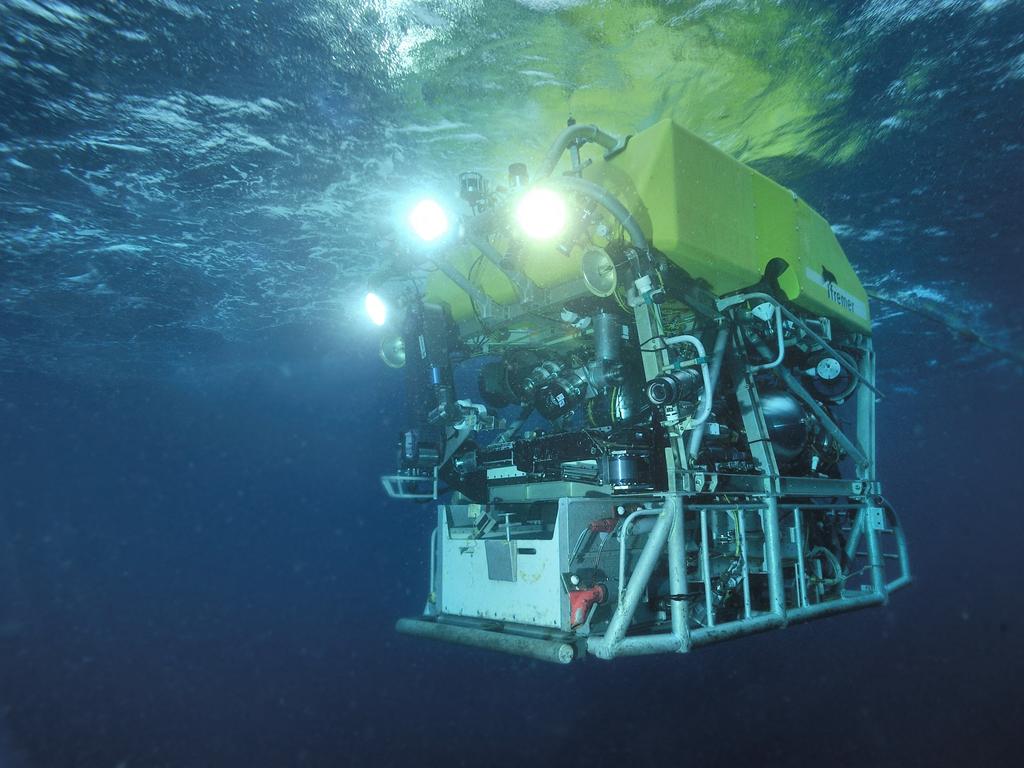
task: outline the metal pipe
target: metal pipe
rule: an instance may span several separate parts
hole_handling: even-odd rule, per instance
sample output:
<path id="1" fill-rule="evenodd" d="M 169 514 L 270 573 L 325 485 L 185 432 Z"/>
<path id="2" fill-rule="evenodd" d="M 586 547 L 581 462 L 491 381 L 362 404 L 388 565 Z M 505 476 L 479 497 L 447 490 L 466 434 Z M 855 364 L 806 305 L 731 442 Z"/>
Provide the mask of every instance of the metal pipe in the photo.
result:
<path id="1" fill-rule="evenodd" d="M 878 531 L 872 523 L 870 510 L 868 511 L 864 529 L 867 542 L 869 562 L 871 573 L 872 586 L 875 594 L 887 598 L 884 568 L 881 555 L 880 543 L 878 539 Z"/>
<path id="2" fill-rule="evenodd" d="M 768 503 L 753 502 L 755 503 L 738 503 L 730 504 L 726 503 L 714 504 L 706 504 L 694 503 L 690 508 L 713 511 L 733 511 L 737 510 L 752 511 L 767 509 Z"/>
<path id="3" fill-rule="evenodd" d="M 885 598 L 871 594 L 811 605 L 789 611 L 785 618 L 772 615 L 761 615 L 745 620 L 731 622 L 710 628 L 701 628 L 693 631 L 691 637 L 692 647 L 698 647 L 716 642 L 780 628 L 788 624 L 799 623 L 827 616 L 881 604 Z"/>
<path id="4" fill-rule="evenodd" d="M 646 254 L 649 250 L 649 244 L 639 224 L 626 207 L 613 196 L 600 186 L 584 179 L 566 176 L 557 178 L 554 183 L 561 186 L 568 188 L 592 199 L 611 213 L 627 232 L 634 247 Z"/>
<path id="5" fill-rule="evenodd" d="M 691 636 L 692 648 L 723 640 L 775 629 L 785 626 L 786 618 L 768 614 L 763 614 L 745 620 L 729 622 L 715 627 L 704 627 L 692 631 Z"/>
<path id="6" fill-rule="evenodd" d="M 432 599 L 435 592 L 436 551 L 437 537 L 438 529 L 436 525 L 431 534 L 430 541 L 430 563 L 429 586 L 429 593 Z"/>
<path id="7" fill-rule="evenodd" d="M 787 615 L 789 623 L 797 623 L 843 612 L 885 603 L 885 597 L 881 595 L 866 594 L 807 606 L 790 611 Z"/>
<path id="8" fill-rule="evenodd" d="M 636 518 L 647 516 L 659 516 L 663 511 L 659 509 L 638 509 L 628 516 L 622 524 L 619 536 L 619 546 L 620 550 L 619 567 L 618 602 L 622 603 L 625 580 L 625 562 L 626 554 L 625 549 L 629 531 L 629 527 L 632 525 Z"/>
<path id="9" fill-rule="evenodd" d="M 847 540 L 845 552 L 847 560 L 853 561 L 860 542 L 860 537 L 864 527 L 867 514 L 866 508 L 861 508 L 855 519 L 853 527 Z"/>
<path id="10" fill-rule="evenodd" d="M 740 543 L 740 552 L 742 559 L 742 572 L 744 596 L 744 612 L 745 618 L 749 619 L 752 611 L 749 571 L 748 546 L 745 532 L 746 522 L 744 517 L 745 513 L 743 509 L 736 509 L 738 531 L 738 535 Z"/>
<path id="11" fill-rule="evenodd" d="M 776 357 L 772 362 L 768 363 L 751 366 L 750 370 L 753 371 L 765 370 L 777 367 L 783 362 L 785 355 L 785 348 L 783 327 L 782 320 L 782 313 L 779 307 L 775 305 L 773 313 L 776 319 L 776 335 L 778 343 L 778 353 Z"/>
<path id="12" fill-rule="evenodd" d="M 719 330 L 713 346 L 712 357 L 709 373 L 710 386 L 706 390 L 705 394 L 709 401 L 709 408 L 713 399 L 713 395 L 717 385 L 724 356 L 724 352 L 728 342 L 729 330 L 724 324 Z M 700 450 L 705 430 L 706 419 L 699 423 L 691 434 L 688 449 L 688 455 L 691 461 L 695 459 Z"/>
<path id="13" fill-rule="evenodd" d="M 670 509 L 673 519 L 668 539 L 669 586 L 672 633 L 679 643 L 679 652 L 686 652 L 689 647 L 688 604 L 685 598 L 688 590 L 686 577 L 684 504 L 681 496 L 675 495 L 665 498 L 666 509 Z"/>
<path id="14" fill-rule="evenodd" d="M 664 549 L 670 528 L 674 517 L 667 508 L 663 508 L 653 530 L 649 535 L 632 574 L 623 599 L 618 605 L 603 636 L 588 643 L 588 650 L 600 658 L 607 659 L 614 658 L 617 646 L 623 638 L 656 564 Z"/>
<path id="15" fill-rule="evenodd" d="M 665 347 L 683 343 L 687 343 L 694 347 L 697 351 L 704 389 L 704 397 L 699 401 L 698 414 L 688 419 L 682 429 L 689 429 L 703 424 L 710 415 L 712 400 L 712 389 L 706 351 L 700 339 L 692 335 L 684 334 L 665 339 Z"/>
<path id="16" fill-rule="evenodd" d="M 715 624 L 713 602 L 711 594 L 710 551 L 710 540 L 708 529 L 707 508 L 700 509 L 701 541 L 700 547 L 705 596 L 706 618 L 707 626 L 712 628 Z"/>
<path id="17" fill-rule="evenodd" d="M 396 622 L 396 629 L 399 633 L 507 653 L 555 663 L 568 664 L 575 658 L 576 652 L 571 644 L 553 640 L 546 640 L 442 623 L 423 619 L 405 618 Z"/>
<path id="18" fill-rule="evenodd" d="M 811 329 L 807 324 L 781 304 L 778 300 L 766 293 L 754 292 L 755 293 L 742 294 L 718 300 L 716 306 L 720 312 L 729 308 L 753 299 L 758 299 L 772 303 L 785 314 L 786 318 L 795 324 L 828 352 L 834 356 L 837 362 L 878 396 L 882 396 L 873 383 L 864 377 L 857 367 L 840 355 L 818 334 Z"/>
<path id="19" fill-rule="evenodd" d="M 528 289 L 527 282 L 529 278 L 523 273 L 506 267 L 501 254 L 484 238 L 470 231 L 466 231 L 465 239 L 506 276 L 510 280 L 517 295 L 517 299 L 521 301 L 525 299 Z"/>
<path id="20" fill-rule="evenodd" d="M 453 266 L 442 260 L 437 260 L 435 263 L 440 271 L 450 280 L 466 293 L 473 301 L 489 309 L 494 305 L 494 302 L 484 293 L 475 286 Z"/>
<path id="21" fill-rule="evenodd" d="M 792 510 L 798 508 L 803 511 L 822 511 L 845 510 L 861 510 L 868 506 L 866 503 L 856 504 L 799 504 L 790 503 L 786 504 L 778 504 L 779 510 Z"/>
<path id="22" fill-rule="evenodd" d="M 813 560 L 815 576 L 815 590 L 816 598 L 819 603 L 824 600 L 825 590 L 823 582 L 824 581 L 823 570 L 823 563 L 822 559 L 816 558 Z"/>
<path id="23" fill-rule="evenodd" d="M 773 614 L 785 618 L 786 614 L 784 585 L 782 571 L 778 513 L 776 497 L 772 496 L 768 498 L 768 509 L 761 514 L 763 525 L 765 554 L 769 585 L 769 599 Z"/>
<path id="24" fill-rule="evenodd" d="M 797 586 L 796 595 L 798 607 L 803 607 L 807 605 L 805 559 L 803 548 L 803 537 L 801 532 L 802 526 L 802 513 L 800 507 L 793 507 L 793 523 L 795 534 L 795 542 L 797 553 L 797 562 L 796 566 L 797 576 Z"/>
<path id="25" fill-rule="evenodd" d="M 888 583 L 886 587 L 887 593 L 890 593 L 906 586 L 910 584 L 913 578 L 908 574 L 905 575 L 901 576 Z"/>
<path id="26" fill-rule="evenodd" d="M 891 591 L 911 583 L 912 577 L 909 561 L 909 551 L 906 542 L 905 535 L 894 510 L 889 506 L 888 508 L 893 518 L 893 528 L 896 538 L 901 568 L 901 576 L 896 579 L 887 586 L 887 590 Z"/>
<path id="27" fill-rule="evenodd" d="M 862 468 L 862 478 L 871 481 L 876 478 L 876 432 L 875 428 L 876 414 L 876 391 L 872 385 L 871 390 L 863 389 L 857 392 L 857 428 L 856 432 L 859 445 L 863 448 L 868 461 L 867 465 Z M 865 345 L 865 350 L 860 363 L 860 368 L 863 379 L 873 385 L 875 381 L 875 362 L 873 345 L 869 338 Z"/>
<path id="28" fill-rule="evenodd" d="M 593 124 L 575 124 L 565 129 L 555 140 L 548 152 L 540 168 L 539 178 L 545 178 L 551 174 L 565 150 L 577 140 L 592 141 L 599 144 L 607 150 L 606 159 L 611 155 L 625 148 L 628 138 L 620 139 L 603 131 Z"/>
<path id="29" fill-rule="evenodd" d="M 683 646 L 676 634 L 661 634 L 627 637 L 623 638 L 616 647 L 616 656 L 631 656 L 677 652 L 686 652 L 689 648 Z"/>

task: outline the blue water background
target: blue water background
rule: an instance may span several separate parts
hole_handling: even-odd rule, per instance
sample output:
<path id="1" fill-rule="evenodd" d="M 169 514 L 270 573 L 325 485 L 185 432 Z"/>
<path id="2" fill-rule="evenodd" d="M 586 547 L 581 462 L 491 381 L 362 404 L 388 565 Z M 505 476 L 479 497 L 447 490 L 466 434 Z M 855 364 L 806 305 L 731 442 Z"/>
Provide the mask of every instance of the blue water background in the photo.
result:
<path id="1" fill-rule="evenodd" d="M 194 271 L 118 272 L 85 240 L 41 243 L 30 236 L 52 201 L 73 201 L 110 231 L 133 233 L 146 241 L 177 238 L 187 215 L 202 213 L 204 237 L 216 240 L 217 205 L 231 203 L 228 193 L 208 199 L 202 169 L 172 215 L 96 203 L 86 191 L 60 184 L 57 171 L 30 184 L 5 176 L 4 286 L 30 286 L 30 308 L 5 300 L 0 405 L 0 562 L 17 562 L 0 591 L 18 625 L 0 634 L 0 760 L 2 768 L 246 766 L 660 766 L 671 764 L 906 766 L 1017 764 L 1024 676 L 1019 561 L 1024 534 L 1020 437 L 1024 432 L 1020 366 L 922 317 L 878 306 L 880 474 L 907 530 L 916 582 L 887 606 L 672 657 L 587 662 L 565 668 L 396 636 L 394 619 L 421 611 L 426 592 L 430 508 L 387 501 L 376 477 L 391 468 L 404 388 L 399 375 L 380 366 L 373 336 L 354 320 L 325 323 L 325 313 L 285 315 L 261 331 L 259 310 L 246 314 L 239 333 L 173 325 L 184 309 L 200 313 L 222 296 L 221 279 L 246 284 L 252 272 L 196 278 Z M 942 292 L 937 307 L 1009 350 L 1022 341 L 1021 85 L 970 60 L 942 59 L 961 90 L 914 131 L 874 143 L 853 165 L 829 168 L 774 162 L 764 167 L 835 221 L 854 266 L 891 292 Z M 885 57 L 863 62 L 863 93 L 880 93 L 914 46 L 953 51 L 974 21 L 962 6 L 895 35 Z M 75 276 L 95 266 L 120 293 L 158 296 L 139 316 L 106 315 L 96 296 L 57 295 L 29 278 L 46 272 Z M 40 111 L 29 81 L 5 80 L 5 139 L 61 135 L 61 119 Z M 300 227 L 253 218 L 249 244 L 231 245 L 256 264 L 308 236 Z M 365 103 L 315 99 L 319 124 L 347 137 L 365 129 Z M 1024 40 L 1021 15 L 1006 10 L 985 38 L 1010 63 Z M 313 171 L 300 164 L 274 182 L 299 189 L 335 177 L 337 166 Z M 208 68 L 231 30 L 192 30 L 207 52 L 191 66 Z M 165 84 L 204 80 L 170 49 L 151 55 L 180 65 L 164 72 Z M 379 73 L 355 69 L 344 75 L 354 94 L 372 91 Z M 312 69 L 327 54 L 306 46 L 291 63 Z M 309 85 L 279 66 L 280 90 Z M 246 93 L 244 66 L 228 79 Z M 38 211 L 13 210 L 30 198 Z"/>

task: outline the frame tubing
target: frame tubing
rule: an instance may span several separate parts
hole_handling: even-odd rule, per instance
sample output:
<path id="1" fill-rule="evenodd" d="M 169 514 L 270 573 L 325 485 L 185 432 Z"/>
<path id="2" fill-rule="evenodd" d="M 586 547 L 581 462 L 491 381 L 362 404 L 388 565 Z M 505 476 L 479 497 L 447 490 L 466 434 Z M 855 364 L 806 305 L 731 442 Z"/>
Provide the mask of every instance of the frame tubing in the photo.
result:
<path id="1" fill-rule="evenodd" d="M 768 509 L 762 513 L 763 527 L 765 539 L 765 550 L 766 562 L 769 578 L 769 597 L 772 613 L 779 617 L 785 618 L 786 614 L 779 531 L 779 522 L 776 496 L 769 496 L 768 501 Z"/>
<path id="2" fill-rule="evenodd" d="M 710 553 L 707 509 L 700 509 L 701 538 L 701 559 L 705 594 L 706 614 L 706 622 L 708 627 L 715 626 L 713 602 L 711 592 Z"/>
<path id="3" fill-rule="evenodd" d="M 665 546 L 674 517 L 670 509 L 666 507 L 662 509 L 634 568 L 622 601 L 618 604 L 604 635 L 589 644 L 591 652 L 600 658 L 611 659 L 615 657 L 617 646 L 622 640 L 639 603 L 648 581 Z"/>
<path id="4" fill-rule="evenodd" d="M 797 577 L 796 591 L 797 607 L 805 607 L 808 603 L 806 591 L 806 582 L 805 559 L 803 548 L 802 523 L 802 515 L 800 507 L 793 507 L 793 514 L 794 535 L 797 554 L 797 561 L 796 565 Z"/>
<path id="5" fill-rule="evenodd" d="M 745 510 L 741 509 L 736 510 L 738 521 L 738 534 L 740 542 L 740 548 L 743 566 L 742 572 L 744 597 L 744 615 L 745 619 L 750 619 L 752 612 L 749 573 L 748 546 L 745 530 L 746 525 Z"/>
<path id="6" fill-rule="evenodd" d="M 655 509 L 639 509 L 627 517 L 623 523 L 619 539 L 619 569 L 618 602 L 622 604 L 626 580 L 625 572 L 626 546 L 630 527 L 638 517 L 657 516 L 661 514 L 663 510 Z"/>
<path id="7" fill-rule="evenodd" d="M 865 536 L 867 540 L 868 554 L 871 571 L 873 592 L 886 600 L 887 596 L 884 569 L 884 564 L 882 560 L 880 544 L 878 540 L 878 533 L 869 520 L 865 520 Z"/>
<path id="8" fill-rule="evenodd" d="M 633 656 L 666 653 L 685 652 L 689 649 L 683 646 L 675 633 L 669 634 L 662 634 L 628 637 L 623 638 L 617 645 L 615 651 L 615 656 Z"/>
<path id="9" fill-rule="evenodd" d="M 682 496 L 671 496 L 666 498 L 666 509 L 670 509 L 673 518 L 668 540 L 668 557 L 671 619 L 673 637 L 678 641 L 678 652 L 688 652 L 690 642 L 688 621 L 689 607 L 685 597 L 687 590 L 685 551 L 684 508 Z"/>

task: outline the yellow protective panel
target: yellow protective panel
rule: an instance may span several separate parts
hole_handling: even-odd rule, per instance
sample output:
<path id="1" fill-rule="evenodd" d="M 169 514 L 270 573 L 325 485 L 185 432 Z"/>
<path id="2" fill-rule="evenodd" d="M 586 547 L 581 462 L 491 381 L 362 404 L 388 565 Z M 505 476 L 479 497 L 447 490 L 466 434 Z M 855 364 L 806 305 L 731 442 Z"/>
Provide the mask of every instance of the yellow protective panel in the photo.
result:
<path id="1" fill-rule="evenodd" d="M 541 287 L 546 288 L 580 278 L 582 274 L 582 250 L 575 247 L 569 255 L 563 253 L 550 244 L 534 244 L 524 240 L 523 249 L 518 255 L 520 265 L 523 272 L 534 282 Z"/>
<path id="2" fill-rule="evenodd" d="M 675 265 L 720 297 L 756 286 L 768 272 L 791 302 L 810 312 L 830 317 L 852 329 L 870 332 L 867 296 L 826 221 L 792 192 L 736 160 L 669 120 L 663 120 L 633 137 L 625 150 L 608 161 L 599 160 L 585 170 L 585 177 L 603 186 L 629 209 L 652 244 Z M 523 240 L 515 257 L 526 276 L 545 289 L 580 277 L 583 248 L 574 248 L 568 256 L 549 244 L 537 245 Z M 467 245 L 445 253 L 445 260 L 500 305 L 516 302 L 515 290 L 503 272 Z M 472 317 L 474 311 L 467 294 L 438 270 L 427 281 L 426 299 L 448 304 L 456 321 Z M 500 254 L 508 252 L 509 243 L 498 238 L 492 244 Z"/>
<path id="3" fill-rule="evenodd" d="M 826 221 L 790 191 L 730 157 L 668 119 L 632 137 L 626 150 L 607 162 L 594 163 L 584 175 L 608 189 L 631 210 L 652 244 L 680 268 L 721 297 L 760 283 L 769 267 L 789 299 L 808 311 L 828 316 L 854 329 L 870 331 L 867 296 Z"/>
<path id="4" fill-rule="evenodd" d="M 575 247 L 568 256 L 550 244 L 533 244 L 524 239 L 516 256 L 520 270 L 534 283 L 542 288 L 547 288 L 580 278 L 582 274 L 582 249 Z M 511 304 L 517 300 L 514 286 L 502 271 L 470 246 L 463 246 L 441 254 L 444 259 L 498 304 Z M 460 321 L 474 316 L 473 308 L 468 296 L 462 289 L 440 271 L 435 271 L 427 278 L 425 299 L 432 303 L 443 303 L 448 305 L 455 320 Z M 510 244 L 502 238 L 495 238 L 492 243 L 498 253 L 507 253 Z"/>
<path id="5" fill-rule="evenodd" d="M 470 246 L 461 246 L 444 252 L 438 256 L 464 276 L 474 285 L 498 304 L 513 304 L 517 299 L 515 289 L 508 277 L 496 266 L 482 256 Z M 425 298 L 429 303 L 446 304 L 449 308 L 454 319 L 460 321 L 474 316 L 474 310 L 469 295 L 439 270 L 435 270 L 428 277 L 425 288 Z"/>

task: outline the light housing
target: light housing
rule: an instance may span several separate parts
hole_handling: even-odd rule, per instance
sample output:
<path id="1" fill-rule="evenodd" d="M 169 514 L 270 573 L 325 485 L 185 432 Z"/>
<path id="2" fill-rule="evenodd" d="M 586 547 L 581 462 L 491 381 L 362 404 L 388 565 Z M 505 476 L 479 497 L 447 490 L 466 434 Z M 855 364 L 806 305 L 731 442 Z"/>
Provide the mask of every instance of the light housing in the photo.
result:
<path id="1" fill-rule="evenodd" d="M 372 323 L 378 326 L 383 326 L 387 322 L 388 316 L 388 306 L 380 296 L 373 292 L 368 292 L 365 297 L 364 304 L 366 313 Z"/>
<path id="2" fill-rule="evenodd" d="M 523 233 L 534 240 L 551 240 L 564 232 L 567 220 L 567 206 L 564 197 L 552 190 L 544 187 L 534 187 L 523 194 L 516 208 L 516 220 Z"/>
<path id="3" fill-rule="evenodd" d="M 444 208 L 435 199 L 425 198 L 416 203 L 409 212 L 407 221 L 414 234 L 425 242 L 434 242 L 447 234 L 450 228 L 450 223 L 448 215 Z"/>

